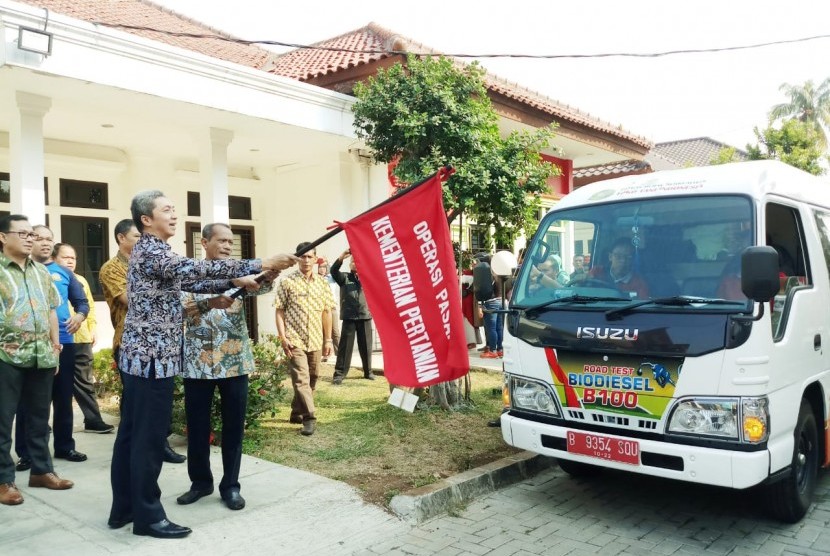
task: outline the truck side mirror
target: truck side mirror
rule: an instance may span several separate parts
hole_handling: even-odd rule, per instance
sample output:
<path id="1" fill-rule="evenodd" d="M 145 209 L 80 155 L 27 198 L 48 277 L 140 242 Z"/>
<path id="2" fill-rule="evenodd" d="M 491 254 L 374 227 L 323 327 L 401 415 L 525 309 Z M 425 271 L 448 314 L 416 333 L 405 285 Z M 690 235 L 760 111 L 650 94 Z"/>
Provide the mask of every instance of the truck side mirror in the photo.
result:
<path id="1" fill-rule="evenodd" d="M 756 302 L 766 302 L 772 299 L 778 292 L 780 288 L 778 254 L 774 248 L 769 246 L 750 246 L 743 251 L 741 257 L 741 285 L 742 291 L 746 297 Z"/>

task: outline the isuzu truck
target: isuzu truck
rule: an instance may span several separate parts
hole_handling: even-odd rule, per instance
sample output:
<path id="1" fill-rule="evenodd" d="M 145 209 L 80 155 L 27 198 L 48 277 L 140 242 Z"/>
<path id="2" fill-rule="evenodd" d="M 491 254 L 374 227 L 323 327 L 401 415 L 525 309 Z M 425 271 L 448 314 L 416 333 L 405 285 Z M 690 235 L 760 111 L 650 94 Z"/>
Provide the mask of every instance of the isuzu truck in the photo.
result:
<path id="1" fill-rule="evenodd" d="M 806 515 L 813 498 L 818 473 L 830 460 L 830 183 L 779 162 L 757 161 L 629 176 L 587 185 L 564 197 L 540 222 L 515 279 L 505 321 L 504 359 L 506 412 L 501 417 L 503 439 L 510 445 L 556 458 L 565 473 L 584 476 L 605 468 L 736 489 L 763 488 L 770 512 L 780 520 L 794 523 Z M 556 256 L 570 273 L 569 279 L 547 275 L 545 262 Z M 587 261 L 583 269 L 571 269 L 573 259 Z"/>

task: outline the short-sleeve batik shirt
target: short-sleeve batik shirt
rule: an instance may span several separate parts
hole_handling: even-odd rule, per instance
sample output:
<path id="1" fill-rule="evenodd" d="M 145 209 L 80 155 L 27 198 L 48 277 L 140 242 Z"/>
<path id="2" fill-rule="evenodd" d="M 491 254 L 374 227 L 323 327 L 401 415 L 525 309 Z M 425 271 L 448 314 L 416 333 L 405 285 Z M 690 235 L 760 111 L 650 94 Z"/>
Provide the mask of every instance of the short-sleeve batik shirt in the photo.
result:
<path id="1" fill-rule="evenodd" d="M 184 344 L 183 377 L 190 379 L 223 379 L 249 374 L 255 370 L 254 358 L 248 332 L 243 299 L 237 298 L 228 309 L 211 309 L 208 304 L 208 300 L 215 295 L 182 292 L 182 305 L 186 310 L 193 305 L 199 313 L 191 316 L 185 312 L 184 321 Z M 257 295 L 270 292 L 273 284 L 268 283 L 257 291 Z"/>
<path id="2" fill-rule="evenodd" d="M 128 259 L 119 252 L 115 256 L 103 264 L 99 273 L 99 280 L 107 303 L 109 307 L 111 320 L 114 330 L 112 345 L 114 349 L 120 347 L 124 324 L 128 307 L 117 298 L 127 292 L 127 281 Z"/>
<path id="3" fill-rule="evenodd" d="M 0 360 L 16 367 L 45 369 L 57 367 L 58 357 L 52 347 L 49 318 L 51 311 L 59 306 L 62 301 L 49 273 L 45 266 L 28 258 L 24 269 L 0 252 Z"/>
<path id="4" fill-rule="evenodd" d="M 285 276 L 278 284 L 275 305 L 277 309 L 283 309 L 284 315 L 287 339 L 296 347 L 307 352 L 321 350 L 324 342 L 322 326 L 322 315 L 325 310 L 330 310 L 334 308 L 334 300 L 331 290 L 327 281 L 317 273 L 313 273 L 310 281 L 298 270 L 294 270 Z"/>

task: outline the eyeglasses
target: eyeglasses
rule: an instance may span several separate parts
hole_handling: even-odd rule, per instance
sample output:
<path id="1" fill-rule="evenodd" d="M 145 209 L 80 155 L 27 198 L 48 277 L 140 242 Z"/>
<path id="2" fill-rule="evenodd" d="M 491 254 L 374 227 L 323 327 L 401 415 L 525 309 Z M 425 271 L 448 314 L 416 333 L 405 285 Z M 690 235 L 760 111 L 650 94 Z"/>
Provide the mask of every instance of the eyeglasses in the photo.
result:
<path id="1" fill-rule="evenodd" d="M 21 240 L 32 239 L 38 239 L 38 235 L 33 232 L 25 231 L 9 231 L 5 234 L 14 234 L 18 235 Z"/>

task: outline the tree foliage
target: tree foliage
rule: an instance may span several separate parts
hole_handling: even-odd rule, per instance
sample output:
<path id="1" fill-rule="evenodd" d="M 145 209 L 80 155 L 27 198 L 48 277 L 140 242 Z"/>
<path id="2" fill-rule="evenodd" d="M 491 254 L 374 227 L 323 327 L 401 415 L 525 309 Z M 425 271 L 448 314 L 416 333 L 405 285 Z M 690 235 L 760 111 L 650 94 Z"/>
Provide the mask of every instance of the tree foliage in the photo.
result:
<path id="1" fill-rule="evenodd" d="M 823 149 L 827 147 L 827 139 L 826 128 L 830 127 L 830 78 L 826 78 L 817 88 L 810 79 L 800 86 L 783 83 L 779 89 L 789 97 L 789 102 L 776 105 L 770 110 L 770 118 L 772 122 L 784 119 L 796 119 L 812 127 L 817 132 L 819 145 Z"/>
<path id="2" fill-rule="evenodd" d="M 813 125 L 796 119 L 791 119 L 783 122 L 779 129 L 771 125 L 763 130 L 753 129 L 758 141 L 756 145 L 747 145 L 747 151 L 751 160 L 771 159 L 779 160 L 815 175 L 822 175 L 825 171 L 821 165 L 821 161 L 828 162 L 828 157 L 823 153 L 819 140 L 818 133 Z"/>
<path id="3" fill-rule="evenodd" d="M 399 63 L 354 86 L 357 100 L 353 108 L 356 133 L 372 149 L 375 162 L 387 163 L 397 161 L 394 174 L 402 183 L 413 183 L 422 180 L 444 165 L 452 165 L 456 171 L 445 184 L 444 201 L 451 220 L 463 212 L 481 224 L 495 226 L 497 239 L 512 238 L 532 224 L 532 216 L 539 208 L 539 194 L 548 191 L 547 178 L 559 174 L 559 169 L 541 158 L 539 152 L 548 146 L 553 134 L 553 126 L 530 132 L 513 132 L 505 137 L 500 136 L 498 117 L 491 104 L 484 81 L 484 71 L 478 64 L 460 65 L 447 58 L 417 57 L 409 56 L 405 65 Z"/>
<path id="4" fill-rule="evenodd" d="M 741 161 L 737 154 L 737 149 L 733 147 L 723 147 L 718 152 L 710 161 L 710 165 L 721 165 Z"/>

